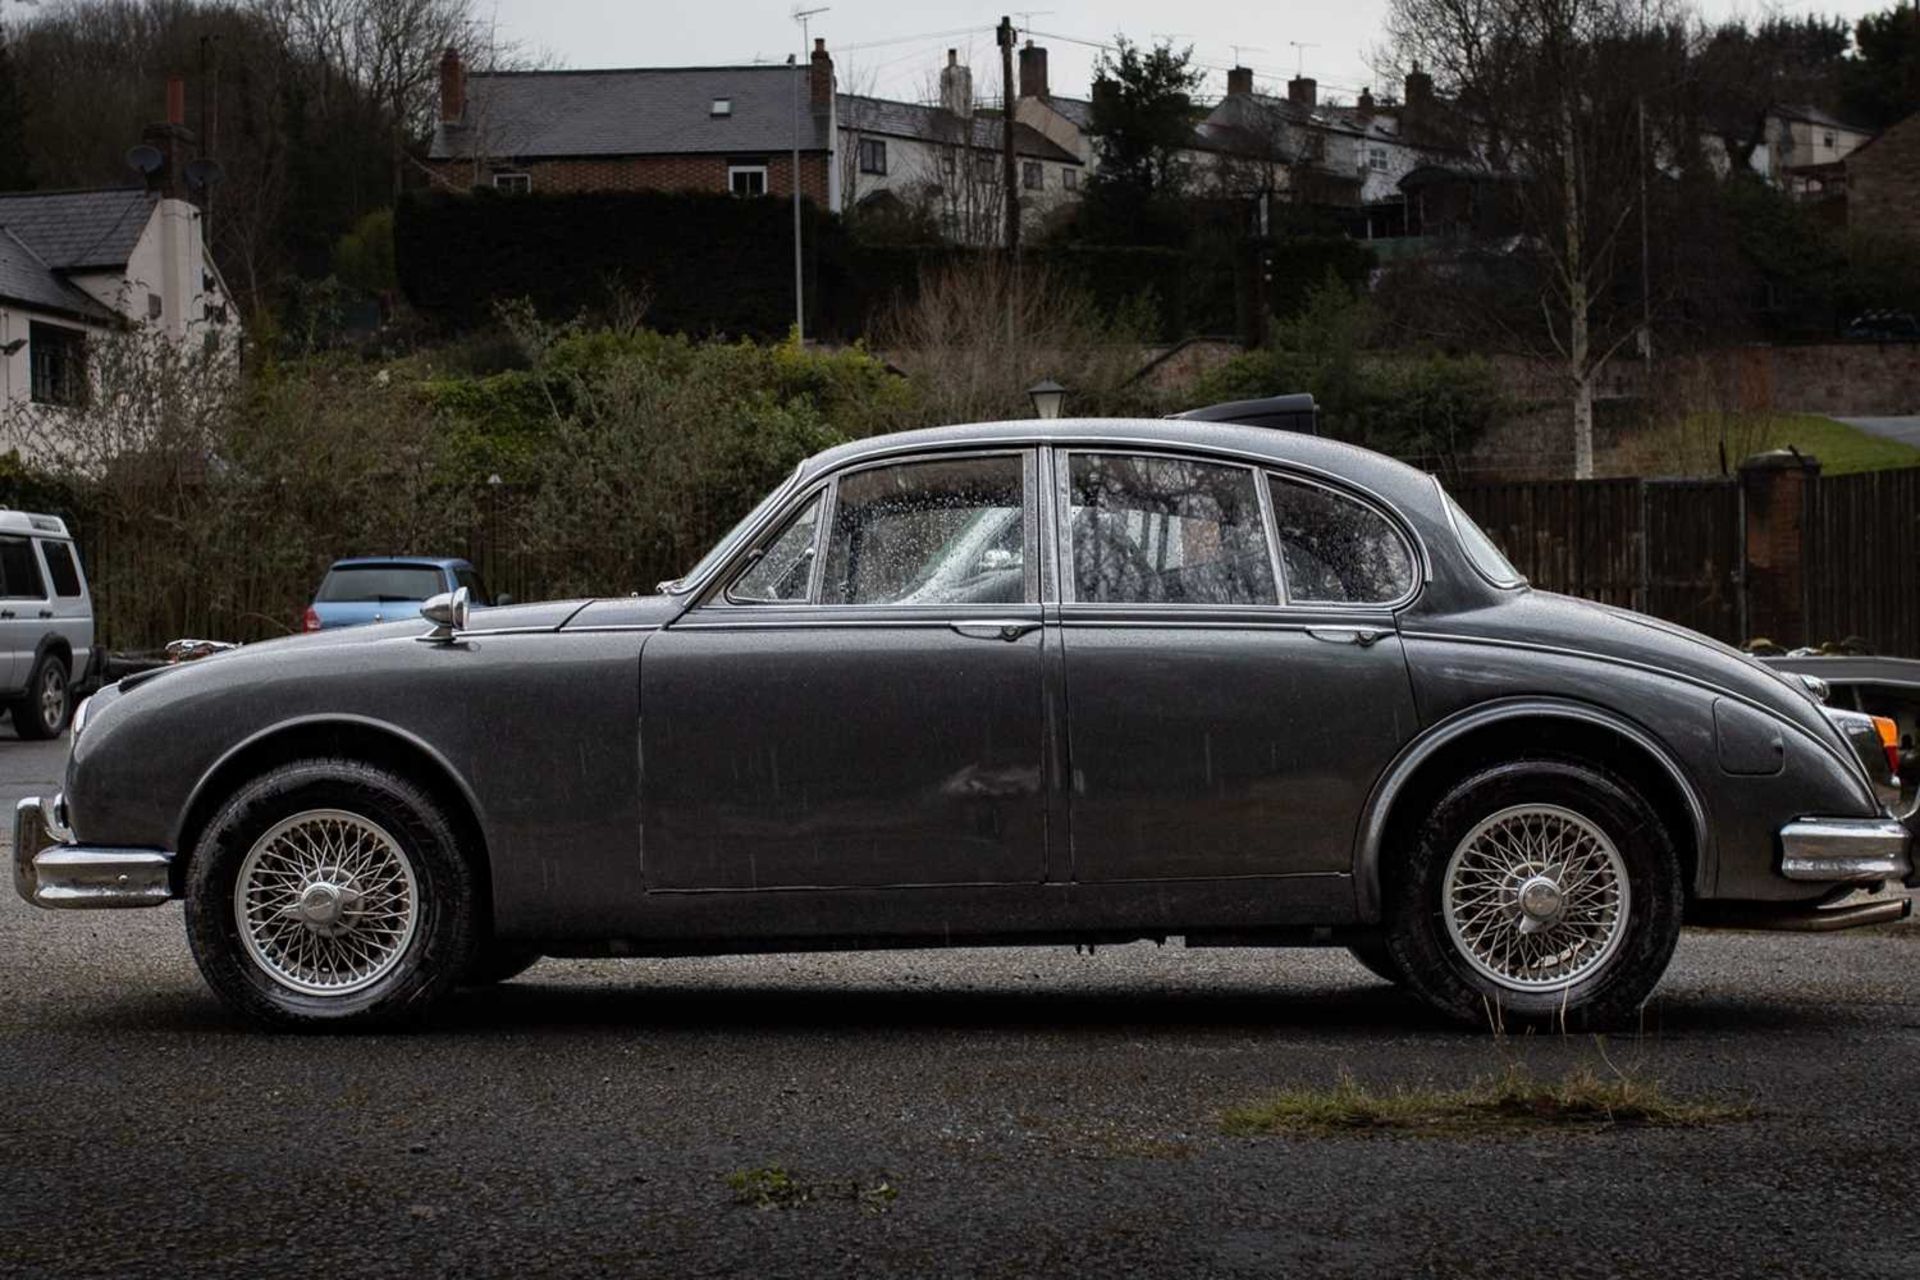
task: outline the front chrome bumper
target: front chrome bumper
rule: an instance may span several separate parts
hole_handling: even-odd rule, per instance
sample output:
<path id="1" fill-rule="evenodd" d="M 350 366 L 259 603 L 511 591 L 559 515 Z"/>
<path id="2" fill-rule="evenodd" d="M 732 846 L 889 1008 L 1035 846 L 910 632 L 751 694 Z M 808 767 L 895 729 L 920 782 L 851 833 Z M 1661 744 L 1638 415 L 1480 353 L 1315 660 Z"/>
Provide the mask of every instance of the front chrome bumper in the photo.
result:
<path id="1" fill-rule="evenodd" d="M 38 798 L 27 798 L 16 804 L 13 833 L 14 888 L 25 901 L 43 908 L 101 908 L 157 906 L 171 900 L 171 854 L 163 850 L 140 848 L 90 848 L 74 844 L 62 823 L 50 822 L 46 805 Z M 62 806 L 57 796 L 52 807 L 56 818 Z"/>
<path id="2" fill-rule="evenodd" d="M 1893 818 L 1807 818 L 1787 824 L 1780 832 L 1782 850 L 1781 873 L 1790 880 L 1829 883 L 1876 883 L 1890 880 L 1915 884 L 1915 870 L 1911 854 L 1913 836 L 1907 824 L 1914 820 L 1912 815 L 1905 821 Z"/>

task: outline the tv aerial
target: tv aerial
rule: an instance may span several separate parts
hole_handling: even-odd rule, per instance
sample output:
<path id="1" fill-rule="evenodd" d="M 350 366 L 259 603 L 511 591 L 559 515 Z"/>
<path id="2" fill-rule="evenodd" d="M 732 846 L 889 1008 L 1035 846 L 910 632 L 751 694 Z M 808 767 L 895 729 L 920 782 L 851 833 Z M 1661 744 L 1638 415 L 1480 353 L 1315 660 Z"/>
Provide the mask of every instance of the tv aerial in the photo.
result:
<path id="1" fill-rule="evenodd" d="M 151 145 L 142 143 L 129 149 L 125 158 L 130 168 L 143 175 L 151 175 L 159 170 L 165 163 L 165 158 L 161 151 Z"/>

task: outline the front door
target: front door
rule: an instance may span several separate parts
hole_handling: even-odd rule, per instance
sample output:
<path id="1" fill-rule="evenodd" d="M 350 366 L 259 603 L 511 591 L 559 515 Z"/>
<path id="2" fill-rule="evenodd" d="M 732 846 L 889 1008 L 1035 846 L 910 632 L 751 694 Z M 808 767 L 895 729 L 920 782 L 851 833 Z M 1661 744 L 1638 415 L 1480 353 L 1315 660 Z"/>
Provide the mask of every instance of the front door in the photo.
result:
<path id="1" fill-rule="evenodd" d="M 717 593 L 648 642 L 642 661 L 643 862 L 649 891 L 672 891 L 1026 883 L 1045 876 L 1046 752 L 1033 454 L 1016 450 L 896 461 L 843 473 L 801 498 Z"/>
<path id="2" fill-rule="evenodd" d="M 1063 451 L 1056 460 L 1062 517 L 1063 639 L 1069 724 L 1071 865 L 1075 881 L 1092 882 L 1340 873 L 1350 871 L 1356 822 L 1372 785 L 1416 727 L 1410 682 L 1391 610 L 1413 593 L 1416 562 L 1405 539 L 1379 512 L 1349 496 L 1237 463 L 1114 451 Z"/>
<path id="3" fill-rule="evenodd" d="M 21 689 L 30 678 L 40 639 L 50 630 L 48 621 L 52 616 L 38 557 L 29 536 L 0 535 L 0 688 Z"/>

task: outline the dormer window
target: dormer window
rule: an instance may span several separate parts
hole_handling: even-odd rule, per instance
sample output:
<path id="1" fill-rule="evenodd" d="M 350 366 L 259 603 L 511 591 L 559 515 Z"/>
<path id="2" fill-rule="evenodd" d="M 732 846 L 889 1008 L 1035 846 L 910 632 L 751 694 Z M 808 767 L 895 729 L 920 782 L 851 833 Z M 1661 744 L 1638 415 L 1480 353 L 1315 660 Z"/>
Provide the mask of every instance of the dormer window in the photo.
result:
<path id="1" fill-rule="evenodd" d="M 731 116 L 733 109 L 733 100 L 728 97 L 717 97 L 712 100 L 710 108 L 710 116 L 714 118 L 725 118 Z"/>

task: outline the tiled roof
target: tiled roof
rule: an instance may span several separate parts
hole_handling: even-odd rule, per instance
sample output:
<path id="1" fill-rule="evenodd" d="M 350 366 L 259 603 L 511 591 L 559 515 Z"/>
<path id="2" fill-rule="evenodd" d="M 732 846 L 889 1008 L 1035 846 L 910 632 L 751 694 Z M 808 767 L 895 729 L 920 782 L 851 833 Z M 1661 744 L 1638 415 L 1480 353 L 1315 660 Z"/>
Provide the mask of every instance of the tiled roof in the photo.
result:
<path id="1" fill-rule="evenodd" d="M 93 298 L 61 277 L 13 233 L 0 228 L 0 299 L 36 309 L 72 315 L 103 322 L 111 319 L 110 312 Z"/>
<path id="2" fill-rule="evenodd" d="M 13 233 L 48 267 L 58 272 L 124 268 L 149 221 L 158 196 L 142 188 L 117 189 L 0 195 L 0 226 Z"/>
<path id="3" fill-rule="evenodd" d="M 791 149 L 797 133 L 801 150 L 825 150 L 827 123 L 809 104 L 809 67 L 804 64 L 687 68 L 657 68 L 472 74 L 468 79 L 465 118 L 461 124 L 438 126 L 430 149 L 431 159 L 456 159 L 475 155 L 519 158 L 708 153 L 765 153 Z M 730 101 L 730 114 L 715 117 L 711 108 L 718 98 Z"/>
<path id="4" fill-rule="evenodd" d="M 942 108 L 853 95 L 839 95 L 838 110 L 840 127 L 876 135 L 897 137 L 954 145 L 966 140 L 971 147 L 996 152 L 1003 146 L 1003 115 L 976 113 L 969 123 Z M 1079 159 L 1027 125 L 1015 123 L 1013 141 L 1017 155 L 1079 166 Z"/>

